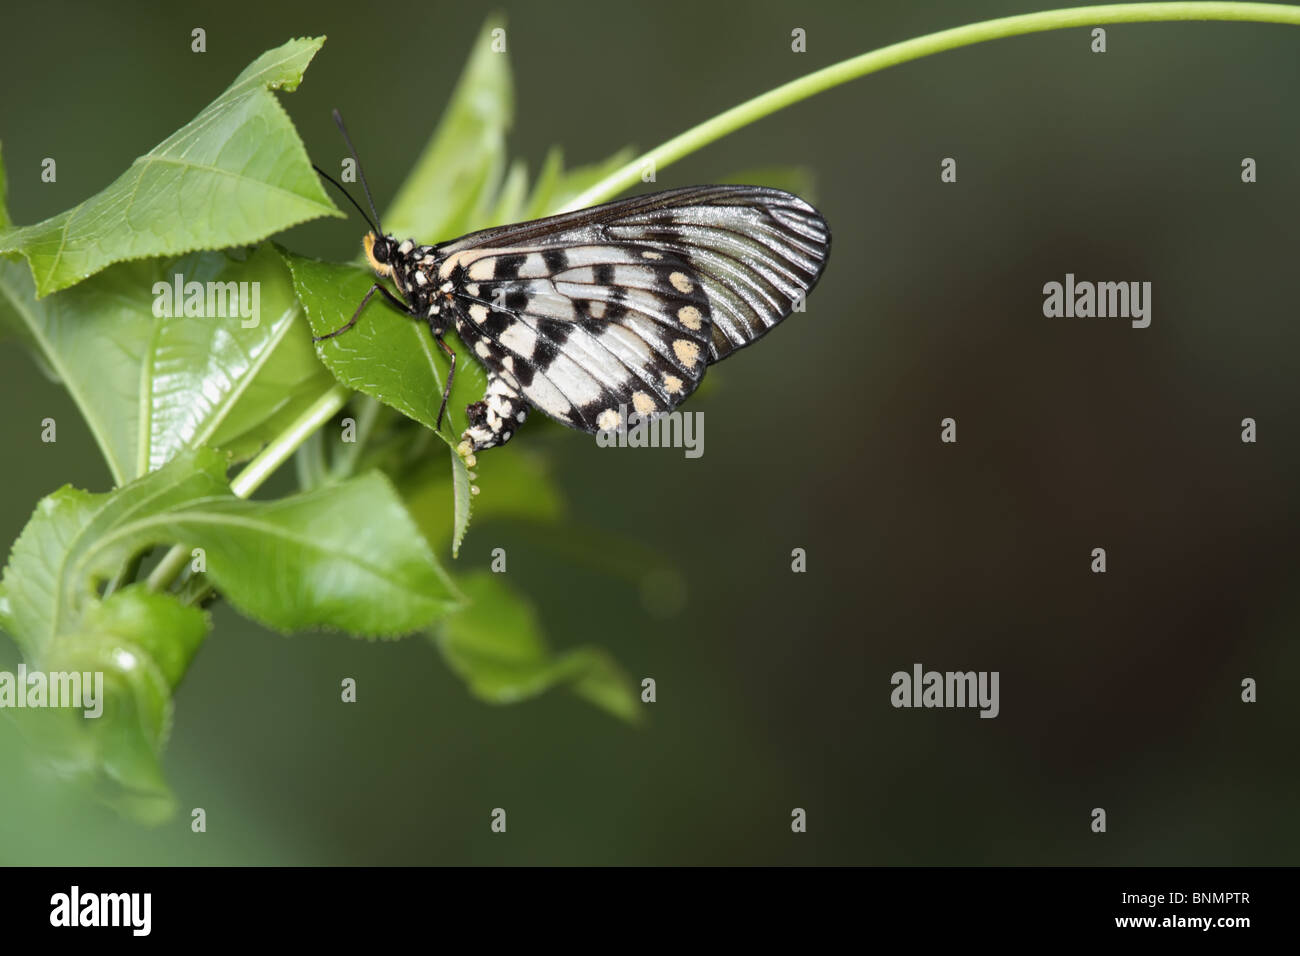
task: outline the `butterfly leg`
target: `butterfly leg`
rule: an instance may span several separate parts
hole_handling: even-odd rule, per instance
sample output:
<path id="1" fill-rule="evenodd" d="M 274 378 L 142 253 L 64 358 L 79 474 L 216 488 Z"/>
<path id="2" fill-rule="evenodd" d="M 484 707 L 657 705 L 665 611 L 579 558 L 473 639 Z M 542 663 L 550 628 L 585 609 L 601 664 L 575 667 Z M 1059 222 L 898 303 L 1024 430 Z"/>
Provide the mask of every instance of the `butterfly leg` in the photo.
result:
<path id="1" fill-rule="evenodd" d="M 436 429 L 440 430 L 454 380 L 456 365 L 456 353 L 445 342 L 441 334 L 435 332 L 434 337 L 439 346 L 449 358 L 449 371 L 445 386 L 443 390 L 440 406 L 436 422 Z"/>
<path id="2" fill-rule="evenodd" d="M 508 441 L 527 417 L 528 405 L 521 395 L 517 382 L 511 377 L 499 374 L 491 374 L 483 400 L 467 405 L 466 412 L 469 426 L 462 435 L 461 450 L 465 454 L 500 445 Z"/>
<path id="3" fill-rule="evenodd" d="M 351 329 L 357 322 L 361 314 L 376 291 L 380 292 L 397 308 L 408 315 L 412 314 L 409 306 L 380 283 L 375 283 L 364 296 L 349 321 L 339 328 L 323 335 L 311 337 L 314 343 L 335 337 Z"/>

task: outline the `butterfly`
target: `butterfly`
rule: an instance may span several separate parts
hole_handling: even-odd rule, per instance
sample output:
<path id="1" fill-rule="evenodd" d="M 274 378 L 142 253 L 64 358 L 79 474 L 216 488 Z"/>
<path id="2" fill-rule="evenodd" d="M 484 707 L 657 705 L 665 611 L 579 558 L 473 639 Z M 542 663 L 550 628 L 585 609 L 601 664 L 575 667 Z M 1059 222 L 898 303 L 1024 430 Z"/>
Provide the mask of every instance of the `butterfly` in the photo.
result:
<path id="1" fill-rule="evenodd" d="M 819 211 L 792 193 L 762 186 L 710 185 L 666 190 L 536 220 L 486 229 L 430 246 L 386 234 L 352 201 L 372 228 L 362 241 L 367 261 L 379 280 L 391 280 L 396 293 L 377 280 L 347 324 L 315 340 L 329 339 L 352 328 L 377 290 L 397 309 L 426 324 L 451 364 L 437 419 L 440 429 L 455 371 L 456 356 L 443 337 L 452 328 L 488 372 L 484 397 L 466 407 L 467 423 L 457 450 L 464 456 L 509 442 L 534 407 L 569 427 L 592 433 L 626 427 L 634 415 L 644 420 L 674 410 L 699 386 L 707 367 L 758 339 L 803 303 L 825 269 L 830 247 L 830 231 Z"/>

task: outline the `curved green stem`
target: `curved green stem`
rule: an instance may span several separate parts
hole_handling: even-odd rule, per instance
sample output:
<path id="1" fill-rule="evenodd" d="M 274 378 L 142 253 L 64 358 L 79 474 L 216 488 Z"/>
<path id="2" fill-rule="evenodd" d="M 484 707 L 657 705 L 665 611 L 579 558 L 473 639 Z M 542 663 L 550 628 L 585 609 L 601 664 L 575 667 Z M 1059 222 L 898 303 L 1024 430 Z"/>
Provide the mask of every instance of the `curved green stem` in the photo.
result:
<path id="1" fill-rule="evenodd" d="M 352 390 L 337 383 L 325 392 L 292 423 L 263 449 L 240 473 L 231 483 L 231 490 L 238 497 L 247 498 L 317 429 L 330 420 L 346 403 L 353 394 Z"/>
<path id="2" fill-rule="evenodd" d="M 1300 25 L 1300 7 L 1260 3 L 1216 2 L 1162 2 L 1103 5 L 1046 11 L 991 20 L 950 29 L 894 44 L 838 63 L 782 85 L 715 116 L 638 157 L 584 191 L 566 205 L 565 212 L 604 202 L 642 181 L 643 170 L 664 167 L 742 127 L 790 105 L 857 78 L 922 57 L 986 41 L 1051 30 L 1119 23 L 1203 20 L 1260 22 Z"/>

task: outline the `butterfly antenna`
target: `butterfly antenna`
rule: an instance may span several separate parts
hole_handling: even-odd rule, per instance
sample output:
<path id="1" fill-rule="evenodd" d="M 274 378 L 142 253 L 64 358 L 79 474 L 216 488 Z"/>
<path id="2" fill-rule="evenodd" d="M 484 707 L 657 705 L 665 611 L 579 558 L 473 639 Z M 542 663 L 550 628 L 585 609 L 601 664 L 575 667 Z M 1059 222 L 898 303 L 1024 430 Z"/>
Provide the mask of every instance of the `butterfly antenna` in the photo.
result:
<path id="1" fill-rule="evenodd" d="M 376 233 L 380 236 L 386 235 L 382 230 L 382 224 L 370 190 L 357 152 L 350 138 L 341 115 L 338 109 L 333 109 L 333 115 L 334 119 L 357 165 L 358 174 L 366 197 L 374 217 L 374 222 L 380 226 Z"/>
<path id="2" fill-rule="evenodd" d="M 370 227 L 372 232 L 381 235 L 365 210 L 349 192 L 340 183 L 314 163 L 312 163 L 313 169 L 322 177 L 333 185 L 350 201 Z"/>

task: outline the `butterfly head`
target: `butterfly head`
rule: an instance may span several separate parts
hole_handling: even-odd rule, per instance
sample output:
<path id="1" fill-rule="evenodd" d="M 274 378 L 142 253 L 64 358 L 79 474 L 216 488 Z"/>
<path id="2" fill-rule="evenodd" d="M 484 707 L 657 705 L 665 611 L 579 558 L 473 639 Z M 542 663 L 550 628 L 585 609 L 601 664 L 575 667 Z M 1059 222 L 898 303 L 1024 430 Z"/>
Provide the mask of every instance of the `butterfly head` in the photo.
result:
<path id="1" fill-rule="evenodd" d="M 380 278 L 386 278 L 393 274 L 393 261 L 398 253 L 398 242 L 390 235 L 379 235 L 372 233 L 367 233 L 361 241 L 361 245 L 365 250 L 365 260 Z"/>
<path id="2" fill-rule="evenodd" d="M 363 246 L 368 263 L 374 272 L 382 278 L 392 277 L 394 269 L 393 264 L 398 254 L 398 244 L 392 236 L 381 236 L 371 231 L 364 237 Z"/>

